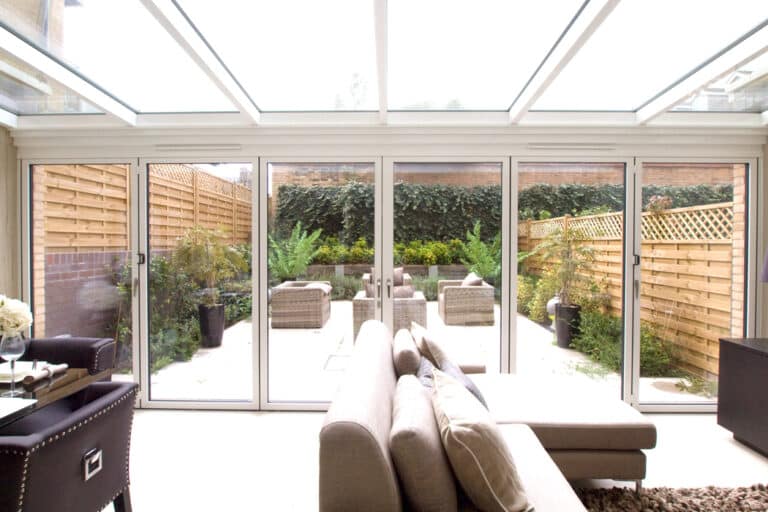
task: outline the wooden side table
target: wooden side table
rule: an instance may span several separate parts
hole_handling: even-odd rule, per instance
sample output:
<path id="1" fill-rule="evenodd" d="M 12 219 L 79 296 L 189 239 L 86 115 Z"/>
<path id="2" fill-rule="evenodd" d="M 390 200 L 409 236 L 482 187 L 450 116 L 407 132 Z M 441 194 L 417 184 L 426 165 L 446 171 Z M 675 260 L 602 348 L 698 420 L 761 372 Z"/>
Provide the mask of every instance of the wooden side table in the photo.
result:
<path id="1" fill-rule="evenodd" d="M 768 338 L 721 338 L 720 345 L 718 399 L 718 424 L 733 432 L 733 438 L 768 456 Z"/>

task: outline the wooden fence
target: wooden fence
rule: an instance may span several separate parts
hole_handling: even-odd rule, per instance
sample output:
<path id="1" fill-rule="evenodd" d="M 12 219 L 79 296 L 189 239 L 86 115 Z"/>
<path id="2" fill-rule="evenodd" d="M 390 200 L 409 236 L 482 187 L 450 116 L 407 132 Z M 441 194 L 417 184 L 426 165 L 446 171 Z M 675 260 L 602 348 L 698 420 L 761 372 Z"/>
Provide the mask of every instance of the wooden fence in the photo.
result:
<path id="1" fill-rule="evenodd" d="M 641 306 L 641 319 L 651 325 L 662 339 L 674 345 L 679 366 L 708 378 L 718 374 L 719 337 L 737 334 L 734 330 L 741 322 L 732 322 L 732 315 L 742 315 L 742 309 L 733 305 L 741 299 L 735 291 L 743 290 L 743 272 L 736 270 L 739 265 L 743 268 L 743 254 L 733 250 L 734 230 L 734 213 L 733 202 L 667 210 L 657 213 L 642 213 Z M 572 218 L 566 217 L 541 221 L 524 221 L 519 224 L 518 241 L 520 251 L 530 251 L 546 236 L 567 224 L 572 228 L 576 228 L 594 250 L 595 260 L 588 274 L 598 285 L 604 286 L 610 298 L 610 313 L 618 315 L 622 311 L 623 213 L 610 213 L 598 215 Z M 531 257 L 526 263 L 527 272 L 541 274 L 547 262 Z"/>

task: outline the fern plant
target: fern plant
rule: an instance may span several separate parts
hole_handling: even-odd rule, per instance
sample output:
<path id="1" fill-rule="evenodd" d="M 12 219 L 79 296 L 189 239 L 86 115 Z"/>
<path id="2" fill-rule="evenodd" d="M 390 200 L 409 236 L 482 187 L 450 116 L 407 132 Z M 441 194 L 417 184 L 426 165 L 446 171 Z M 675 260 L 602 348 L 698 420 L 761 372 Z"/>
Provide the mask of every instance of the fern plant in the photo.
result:
<path id="1" fill-rule="evenodd" d="M 474 225 L 473 230 L 466 233 L 467 241 L 464 245 L 464 257 L 461 258 L 461 262 L 472 272 L 484 278 L 495 280 L 501 271 L 501 249 L 500 236 L 497 234 L 489 245 L 481 239 L 481 224 L 478 220 Z"/>
<path id="2" fill-rule="evenodd" d="M 306 230 L 303 230 L 300 221 L 295 224 L 290 236 L 287 240 L 276 240 L 269 235 L 269 242 L 270 248 L 268 262 L 269 269 L 272 277 L 282 281 L 295 278 L 303 274 L 312 260 L 318 253 L 317 242 L 323 230 L 318 229 L 308 235 Z"/>

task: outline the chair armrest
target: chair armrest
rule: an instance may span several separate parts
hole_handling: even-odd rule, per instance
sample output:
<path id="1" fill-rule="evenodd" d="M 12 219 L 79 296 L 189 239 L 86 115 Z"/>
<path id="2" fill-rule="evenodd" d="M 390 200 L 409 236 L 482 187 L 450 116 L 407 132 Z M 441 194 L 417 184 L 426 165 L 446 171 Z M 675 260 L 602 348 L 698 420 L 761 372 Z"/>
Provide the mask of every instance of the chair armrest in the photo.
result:
<path id="1" fill-rule="evenodd" d="M 438 280 L 438 294 L 443 293 L 443 289 L 448 286 L 460 286 L 462 282 L 462 280 Z"/>
<path id="2" fill-rule="evenodd" d="M 65 363 L 72 368 L 86 368 L 91 375 L 113 368 L 115 363 L 116 343 L 112 338 L 100 338 L 70 337 L 68 338 L 42 338 L 29 340 L 28 347 L 23 357 L 24 360 L 42 360 L 55 363 Z"/>

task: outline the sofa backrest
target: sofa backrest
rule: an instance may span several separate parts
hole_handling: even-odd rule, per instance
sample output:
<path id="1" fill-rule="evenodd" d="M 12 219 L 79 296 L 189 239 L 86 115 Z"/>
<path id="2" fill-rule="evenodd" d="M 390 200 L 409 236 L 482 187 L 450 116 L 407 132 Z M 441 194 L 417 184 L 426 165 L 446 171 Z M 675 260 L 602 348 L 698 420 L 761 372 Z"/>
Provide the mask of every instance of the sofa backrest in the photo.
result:
<path id="1" fill-rule="evenodd" d="M 363 324 L 359 333 L 342 383 L 327 413 L 320 435 L 319 468 L 319 490 L 320 512 L 343 511 L 398 512 L 402 510 L 402 500 L 395 470 L 389 449 L 389 438 L 392 420 L 392 404 L 397 380 L 392 358 L 392 335 L 383 323 L 371 320 Z"/>

